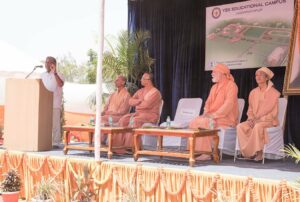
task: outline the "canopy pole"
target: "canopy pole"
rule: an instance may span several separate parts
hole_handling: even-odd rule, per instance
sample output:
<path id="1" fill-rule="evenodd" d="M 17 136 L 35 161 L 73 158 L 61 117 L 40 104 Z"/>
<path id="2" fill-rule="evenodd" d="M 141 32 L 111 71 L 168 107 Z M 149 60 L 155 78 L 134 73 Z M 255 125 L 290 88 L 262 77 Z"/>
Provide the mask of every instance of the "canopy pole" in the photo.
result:
<path id="1" fill-rule="evenodd" d="M 104 16 L 105 4 L 105 0 L 100 0 L 100 5 L 99 9 L 100 11 L 99 28 L 99 32 L 98 55 L 97 61 L 96 88 L 96 113 L 95 132 L 95 136 L 94 140 L 95 144 L 94 146 L 95 148 L 95 159 L 96 161 L 100 161 L 100 152 L 101 138 L 101 130 L 100 126 L 101 122 L 102 94 L 102 64 L 103 56 L 104 36 Z"/>

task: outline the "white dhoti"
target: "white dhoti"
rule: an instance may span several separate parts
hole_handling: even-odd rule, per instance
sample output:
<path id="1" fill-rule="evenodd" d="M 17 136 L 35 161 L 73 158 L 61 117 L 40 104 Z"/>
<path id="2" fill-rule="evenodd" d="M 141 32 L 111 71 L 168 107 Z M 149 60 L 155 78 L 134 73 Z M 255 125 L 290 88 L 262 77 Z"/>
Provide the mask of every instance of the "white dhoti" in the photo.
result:
<path id="1" fill-rule="evenodd" d="M 56 146 L 60 144 L 61 142 L 61 109 L 57 108 L 54 108 L 53 111 L 53 121 L 52 126 L 53 124 L 52 131 L 52 145 L 56 145 Z"/>

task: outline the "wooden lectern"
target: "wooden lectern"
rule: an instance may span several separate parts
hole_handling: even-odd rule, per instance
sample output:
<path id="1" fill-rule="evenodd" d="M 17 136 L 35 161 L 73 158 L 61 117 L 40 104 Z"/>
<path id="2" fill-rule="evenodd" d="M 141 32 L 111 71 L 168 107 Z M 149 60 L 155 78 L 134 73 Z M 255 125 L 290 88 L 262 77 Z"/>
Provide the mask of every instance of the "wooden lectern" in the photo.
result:
<path id="1" fill-rule="evenodd" d="M 26 151 L 36 151 L 51 150 L 52 146 L 52 124 L 53 102 L 53 93 L 49 91 L 45 88 L 41 79 L 7 79 L 6 82 L 5 107 L 4 128 L 4 147 L 8 149 Z"/>

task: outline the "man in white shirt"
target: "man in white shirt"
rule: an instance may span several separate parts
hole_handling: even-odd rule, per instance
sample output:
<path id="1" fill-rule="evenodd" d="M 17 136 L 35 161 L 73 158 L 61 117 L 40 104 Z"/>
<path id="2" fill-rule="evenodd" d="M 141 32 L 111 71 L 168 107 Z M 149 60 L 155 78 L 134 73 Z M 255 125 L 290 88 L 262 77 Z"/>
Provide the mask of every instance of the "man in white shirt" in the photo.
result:
<path id="1" fill-rule="evenodd" d="M 53 118 L 52 139 L 52 144 L 53 148 L 58 148 L 59 145 L 61 141 L 61 116 L 62 94 L 62 88 L 64 84 L 64 79 L 63 75 L 57 72 L 56 61 L 57 60 L 53 57 L 49 56 L 46 59 L 45 64 L 46 72 L 45 72 L 41 74 L 41 78 L 45 87 L 50 91 L 53 92 Z"/>

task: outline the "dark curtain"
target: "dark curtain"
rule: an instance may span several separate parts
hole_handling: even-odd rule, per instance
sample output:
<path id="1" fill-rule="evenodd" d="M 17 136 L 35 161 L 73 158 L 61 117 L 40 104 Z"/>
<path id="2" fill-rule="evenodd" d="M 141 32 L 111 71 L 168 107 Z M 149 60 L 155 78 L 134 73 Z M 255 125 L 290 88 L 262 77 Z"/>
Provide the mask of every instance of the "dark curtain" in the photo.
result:
<path id="1" fill-rule="evenodd" d="M 149 45 L 150 54 L 156 61 L 153 70 L 156 86 L 161 92 L 165 103 L 162 115 L 162 120 L 165 120 L 168 115 L 174 116 L 179 99 L 185 97 L 200 97 L 205 101 L 212 85 L 211 78 L 211 71 L 204 71 L 205 57 L 205 7 L 220 5 L 230 3 L 239 2 L 242 0 L 128 0 L 128 27 L 131 32 L 141 29 L 150 31 L 152 36 Z M 300 100 L 300 96 L 290 96 L 288 100 L 288 105 L 285 132 L 285 142 L 294 142 L 299 149 L 300 146 L 300 128 L 295 125 L 300 123 L 300 108 L 298 104 Z M 255 75 L 257 68 L 238 70 L 230 70 L 239 88 L 239 98 L 244 98 L 246 102 L 242 120 L 246 120 L 247 103 L 249 92 L 256 86 Z M 275 67 L 271 70 L 276 74 L 272 80 L 275 85 L 275 88 L 282 92 L 285 71 L 285 67 Z"/>

